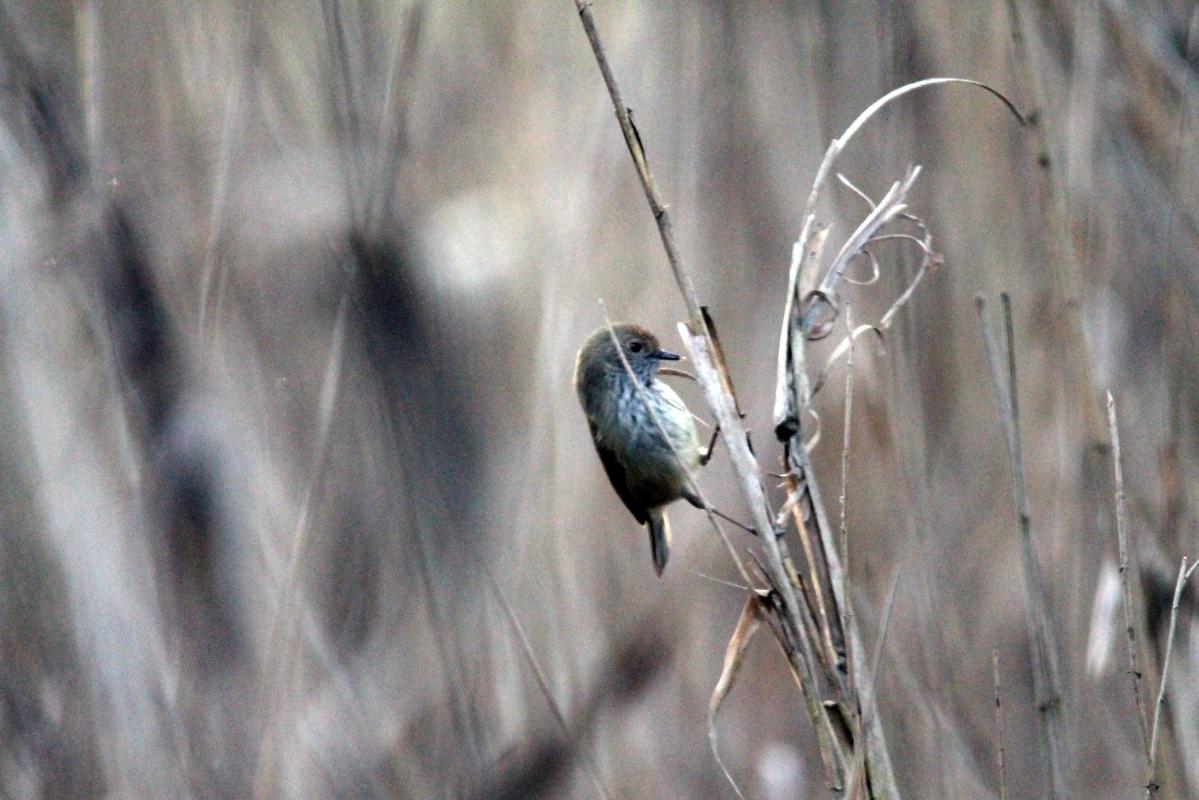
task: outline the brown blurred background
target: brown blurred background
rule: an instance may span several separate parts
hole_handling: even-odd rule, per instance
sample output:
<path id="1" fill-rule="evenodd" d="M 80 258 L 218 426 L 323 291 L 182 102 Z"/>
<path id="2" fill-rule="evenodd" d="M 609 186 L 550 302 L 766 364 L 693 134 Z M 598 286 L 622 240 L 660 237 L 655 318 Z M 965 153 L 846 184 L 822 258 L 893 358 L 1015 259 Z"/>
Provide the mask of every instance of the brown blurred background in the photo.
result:
<path id="1" fill-rule="evenodd" d="M 569 385 L 575 349 L 604 313 L 652 326 L 674 346 L 683 309 L 572 2 L 5 2 L 0 13 L 0 464 L 0 795 L 57 797 L 734 797 L 708 749 L 706 708 L 742 599 L 727 554 L 696 510 L 674 510 L 675 554 L 662 580 L 654 579 L 646 539 L 607 484 Z M 910 199 L 945 258 L 879 347 L 864 339 L 858 352 L 848 511 L 854 603 L 872 649 L 887 589 L 900 576 L 877 683 L 882 717 L 905 798 L 998 797 L 990 653 L 997 647 L 1002 668 L 1009 797 L 1037 797 L 1042 788 L 1011 477 L 972 298 L 1012 292 L 1032 522 L 1058 637 L 1071 797 L 1138 797 L 1143 779 L 1116 584 L 1111 464 L 1099 397 L 1110 387 L 1120 412 L 1146 694 L 1156 689 L 1177 559 L 1199 556 L 1196 343 L 1199 17 L 1190 3 L 1052 2 L 986 2 L 599 2 L 593 8 L 701 294 L 716 319 L 763 465 L 778 463 L 769 420 L 786 269 L 811 181 L 827 143 L 876 97 L 909 80 L 947 74 L 990 82 L 1039 120 L 1021 129 L 993 98 L 963 86 L 923 91 L 890 106 L 857 137 L 837 168 L 876 198 L 914 162 L 925 168 Z M 757 640 L 719 722 L 723 759 L 750 798 L 826 796 L 799 694 L 775 645 Z M 1191 589 L 1183 602 L 1160 755 L 1164 798 L 1199 794 L 1199 632 L 1192 631 Z M 838 514 L 843 372 L 818 395 L 824 437 L 813 455 L 831 513 Z M 859 319 L 876 319 L 912 276 L 916 255 L 891 246 L 878 286 L 848 292 Z M 834 187 L 821 208 L 836 243 L 863 215 L 862 201 Z M 723 450 L 702 477 L 720 507 L 742 514 Z M 679 385 L 698 413 L 698 391 Z"/>

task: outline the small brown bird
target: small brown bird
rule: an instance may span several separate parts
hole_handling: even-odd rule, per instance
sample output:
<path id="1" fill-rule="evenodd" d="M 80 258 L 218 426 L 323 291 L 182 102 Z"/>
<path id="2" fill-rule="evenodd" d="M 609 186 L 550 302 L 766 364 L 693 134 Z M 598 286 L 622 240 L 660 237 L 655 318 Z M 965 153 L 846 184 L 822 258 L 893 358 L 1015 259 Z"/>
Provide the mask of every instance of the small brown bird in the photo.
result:
<path id="1" fill-rule="evenodd" d="M 645 328 L 631 324 L 613 325 L 618 345 L 669 439 L 669 445 L 625 367 L 608 327 L 600 327 L 589 336 L 578 353 L 574 377 L 575 387 L 597 451 L 613 487 L 635 518 L 648 527 L 655 570 L 660 576 L 668 560 L 669 527 L 663 507 L 681 498 L 698 508 L 705 507 L 691 487 L 687 474 L 700 466 L 703 459 L 691 413 L 673 389 L 655 377 L 661 362 L 680 360 L 678 355 L 661 349 L 657 338 Z"/>

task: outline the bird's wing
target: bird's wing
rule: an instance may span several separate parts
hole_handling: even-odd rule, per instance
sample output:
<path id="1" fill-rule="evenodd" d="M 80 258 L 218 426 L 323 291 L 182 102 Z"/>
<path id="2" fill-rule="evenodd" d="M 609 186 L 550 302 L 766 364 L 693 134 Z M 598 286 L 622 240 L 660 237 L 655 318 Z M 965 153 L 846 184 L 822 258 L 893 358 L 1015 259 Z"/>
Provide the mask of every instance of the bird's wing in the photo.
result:
<path id="1" fill-rule="evenodd" d="M 633 499 L 628 487 L 625 469 L 613 451 L 604 444 L 596 434 L 594 426 L 592 426 L 593 439 L 598 454 L 613 487 L 628 509 L 639 523 L 644 524 L 648 519 L 646 511 L 642 505 Z"/>

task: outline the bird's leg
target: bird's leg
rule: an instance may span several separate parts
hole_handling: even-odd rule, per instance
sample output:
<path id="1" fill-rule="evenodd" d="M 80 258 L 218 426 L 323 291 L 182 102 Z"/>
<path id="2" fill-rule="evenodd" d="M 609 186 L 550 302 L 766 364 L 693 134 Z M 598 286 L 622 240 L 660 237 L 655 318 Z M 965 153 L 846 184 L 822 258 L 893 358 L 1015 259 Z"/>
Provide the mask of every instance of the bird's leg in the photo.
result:
<path id="1" fill-rule="evenodd" d="M 737 527 L 749 534 L 757 536 L 759 531 L 753 529 L 752 525 L 748 525 L 728 515 L 714 506 L 706 506 L 703 501 L 690 492 L 685 492 L 681 497 L 701 511 L 705 510 L 710 511 L 725 522 L 733 523 Z M 776 536 L 783 536 L 780 532 Z"/>
<path id="2" fill-rule="evenodd" d="M 712 513 L 730 523 L 753 535 L 757 536 L 757 531 L 751 526 L 745 524 L 714 507 L 709 507 Z"/>
<path id="3" fill-rule="evenodd" d="M 705 466 L 710 460 L 713 454 L 714 448 L 717 442 L 720 431 L 720 426 L 718 423 L 714 426 L 708 446 L 700 455 L 700 466 Z"/>

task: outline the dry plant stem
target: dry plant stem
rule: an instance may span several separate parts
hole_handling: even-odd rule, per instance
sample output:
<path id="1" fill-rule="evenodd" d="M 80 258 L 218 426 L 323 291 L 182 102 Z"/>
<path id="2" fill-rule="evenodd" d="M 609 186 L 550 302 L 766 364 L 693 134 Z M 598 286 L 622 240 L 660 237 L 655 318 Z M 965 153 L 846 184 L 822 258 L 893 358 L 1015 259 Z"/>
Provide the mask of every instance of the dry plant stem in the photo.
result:
<path id="1" fill-rule="evenodd" d="M 834 600 L 843 595 L 843 575 L 827 518 L 801 431 L 797 429 L 785 446 L 787 465 L 795 485 L 788 484 L 793 492 L 806 493 L 812 510 L 810 522 L 822 547 Z M 860 633 L 852 614 L 844 618 L 838 615 L 837 620 L 842 623 L 848 651 L 851 655 L 848 666 L 853 671 L 852 682 L 857 688 L 857 698 L 851 698 L 847 693 L 837 698 L 843 717 L 848 720 L 856 719 L 860 710 L 874 705 L 873 688 L 865 678 L 865 667 L 861 654 L 863 650 Z M 879 717 L 875 715 L 865 720 L 866 741 L 854 743 L 864 747 L 871 778 L 871 786 L 880 797 L 899 797 Z M 798 502 L 793 509 L 793 516 L 801 539 L 807 545 L 810 534 Z M 791 351 L 795 361 L 795 369 L 802 370 L 805 360 L 802 334 L 793 339 L 798 345 Z M 835 669 L 830 670 L 829 679 L 839 686 L 841 678 Z M 838 608 L 846 607 L 846 603 L 838 601 Z M 797 321 L 800 315 L 796 314 L 792 317 Z"/>
<path id="2" fill-rule="evenodd" d="M 802 215 L 802 230 L 793 250 L 779 344 L 774 414 L 775 435 L 785 443 L 787 464 L 801 490 L 810 498 L 816 535 L 823 549 L 833 601 L 839 610 L 848 608 L 844 579 L 834 535 L 825 515 L 801 430 L 801 418 L 810 401 L 811 390 L 805 367 L 804 344 L 820 317 L 828 310 L 836 311 L 832 298 L 854 253 L 845 246 L 817 289 L 803 297 L 806 308 L 800 308 L 800 277 L 806 265 L 816 261 L 812 242 L 822 229 L 816 224 L 816 210 L 820 193 L 836 158 L 856 133 L 877 111 L 893 100 L 912 91 L 936 85 L 960 83 L 979 87 L 999 98 L 1023 124 L 1024 119 L 1005 96 L 982 83 L 950 78 L 933 78 L 899 87 L 873 103 L 852 122 L 839 139 L 832 140 L 819 168 Z M 873 791 L 880 796 L 899 797 L 880 721 L 875 714 L 867 719 L 865 746 Z M 903 213 L 902 199 L 918 172 L 912 169 L 903 182 L 896 183 L 851 237 L 851 242 L 861 246 L 886 222 Z M 849 653 L 862 653 L 861 638 L 851 613 L 839 618 Z M 852 668 L 862 708 L 873 704 L 872 687 L 863 680 L 861 658 Z M 898 308 L 909 296 L 917 281 L 893 308 Z M 807 535 L 804 525 L 799 525 L 801 537 Z"/>
<path id="3" fill-rule="evenodd" d="M 804 336 L 801 320 L 795 306 L 798 302 L 801 276 L 806 274 L 808 265 L 817 265 L 828 234 L 828 228 L 815 229 L 815 213 L 806 213 L 799 239 L 793 244 L 788 287 L 781 332 L 777 368 L 774 422 L 777 436 L 781 426 L 786 426 L 787 434 L 800 427 L 799 416 L 811 397 L 803 348 L 792 348 L 792 339 Z M 808 205 L 814 208 L 816 200 L 815 186 Z"/>
<path id="4" fill-rule="evenodd" d="M 731 398 L 719 393 L 720 383 L 707 351 L 707 339 L 692 334 L 687 326 L 680 324 L 680 329 L 695 363 L 710 406 L 723 432 L 744 494 L 761 536 L 768 574 L 783 603 L 783 613 L 787 634 L 780 641 L 799 680 L 809 717 L 812 721 L 829 785 L 838 793 L 844 785 L 845 757 L 825 708 L 814 657 L 815 644 L 807 635 L 794 585 L 786 569 L 780 549 L 782 543 L 776 537 L 768 516 L 758 468 L 744 436 L 730 437 L 728 431 L 739 430 L 740 426 Z"/>
<path id="5" fill-rule="evenodd" d="M 395 180 L 403 156 L 408 152 L 409 98 L 412 94 L 412 86 L 419 69 L 418 57 L 420 53 L 428 4 L 419 0 L 408 7 L 395 10 L 395 30 L 391 35 L 392 40 L 386 71 L 387 79 L 379 117 L 380 122 L 376 136 L 378 142 L 371 174 L 377 178 L 374 186 L 367 196 L 366 222 L 369 236 L 377 235 L 378 230 L 391 216 L 397 184 Z"/>
<path id="6" fill-rule="evenodd" d="M 1159 787 L 1156 774 L 1156 760 L 1160 719 L 1165 702 L 1170 663 L 1175 636 L 1177 619 L 1182 591 L 1195 568 L 1199 565 L 1199 561 L 1188 569 L 1188 558 L 1182 557 L 1172 601 L 1165 656 L 1163 661 L 1161 678 L 1155 706 L 1149 749 L 1149 769 L 1145 797 L 1150 798 L 1154 797 Z"/>
<path id="7" fill-rule="evenodd" d="M 1139 664 L 1139 651 L 1134 622 L 1133 602 L 1128 579 L 1129 556 L 1122 461 L 1115 403 L 1112 393 L 1107 391 L 1107 412 L 1110 438 L 1112 445 L 1115 488 L 1116 524 L 1118 539 L 1120 585 L 1130 677 L 1134 694 L 1137 723 L 1142 745 L 1142 753 L 1147 780 L 1151 777 L 1151 757 L 1146 715 L 1141 688 L 1142 676 Z"/>
<path id="8" fill-rule="evenodd" d="M 834 670 L 840 662 L 840 657 L 832 640 L 832 630 L 825 600 L 825 592 L 820 588 L 824 573 L 817 561 L 808 526 L 803 520 L 802 503 L 797 503 L 792 506 L 793 517 L 800 540 L 808 570 L 812 578 L 813 585 L 810 590 L 808 604 L 815 605 L 820 641 L 823 651 L 822 659 L 830 671 Z M 793 477 L 789 477 L 787 484 L 789 493 L 793 493 L 799 490 Z"/>
<path id="9" fill-rule="evenodd" d="M 802 617 L 811 642 L 821 642 L 822 634 L 817 620 L 812 613 L 815 603 L 811 596 L 813 588 L 809 585 L 811 581 L 805 579 L 796 568 L 788 552 L 784 551 L 784 563 L 793 583 L 799 590 L 803 598 L 805 612 Z M 817 647 L 815 651 L 820 660 L 821 666 L 826 672 L 835 668 L 836 662 L 828 660 L 829 655 L 824 647 Z M 791 476 L 787 476 L 788 486 L 792 485 L 794 480 Z"/>
<path id="10" fill-rule="evenodd" d="M 809 625 L 813 641 L 818 641 L 822 644 L 817 651 L 825 670 L 831 674 L 836 668 L 839 662 L 839 657 L 832 643 L 827 614 L 824 603 L 823 592 L 818 584 L 810 586 L 797 572 L 792 581 L 799 587 L 805 599 L 806 607 L 809 611 L 814 608 L 819 616 L 815 617 L 809 613 L 804 622 Z M 812 546 L 807 524 L 804 519 L 801 502 L 791 503 L 789 510 L 801 542 L 809 572 L 814 581 L 821 577 L 815 562 L 815 552 Z M 784 483 L 789 494 L 793 496 L 802 494 L 804 490 L 797 481 L 794 475 L 785 475 Z"/>
<path id="11" fill-rule="evenodd" d="M 581 21 L 614 106 L 619 124 L 635 166 L 646 198 L 659 229 L 660 237 L 675 278 L 681 289 L 693 330 L 708 336 L 697 294 L 690 276 L 683 266 L 674 241 L 673 231 L 668 212 L 658 193 L 648 166 L 640 138 L 633 125 L 618 85 L 611 70 L 588 3 L 584 0 L 575 0 Z"/>
<path id="12" fill-rule="evenodd" d="M 1047 261 L 1054 275 L 1056 287 L 1067 322 L 1065 331 L 1069 348 L 1079 354 L 1073 373 L 1078 389 L 1093 400 L 1083 405 L 1084 420 L 1089 441 L 1092 446 L 1104 446 L 1107 433 L 1099 409 L 1098 384 L 1096 380 L 1093 351 L 1087 339 L 1082 307 L 1080 262 L 1073 235 L 1069 225 L 1064 193 L 1059 186 L 1052 164 L 1044 124 L 1045 96 L 1038 71 L 1031 62 L 1025 38 L 1019 0 L 1007 0 L 1017 71 L 1022 74 L 1034 107 L 1031 127 L 1037 154 L 1037 188 L 1040 207 L 1048 218 Z"/>
<path id="13" fill-rule="evenodd" d="M 865 748 L 871 788 L 876 797 L 900 798 L 879 714 L 864 715 L 863 726 L 867 738 L 862 744 Z M 857 690 L 856 704 L 861 710 L 876 706 L 873 684 L 867 678 L 865 665 L 861 655 L 864 651 L 860 631 L 851 613 L 846 618 L 846 644 L 852 656 L 849 665 L 853 672 L 853 681 Z M 816 483 L 812 478 L 814 474 L 807 449 L 792 442 L 788 447 L 788 466 L 799 474 L 807 476 L 807 488 L 813 508 L 813 518 L 821 531 L 831 531 Z M 840 563 L 831 536 L 821 536 L 833 588 L 843 584 Z M 846 708 L 849 700 L 841 698 L 842 714 L 848 719 L 853 719 L 854 713 Z"/>
<path id="14" fill-rule="evenodd" d="M 808 377 L 801 371 L 792 369 L 794 328 L 799 321 L 794 311 L 795 304 L 799 302 L 799 276 L 810 252 L 812 239 L 819 227 L 816 223 L 816 212 L 820 194 L 837 157 L 866 122 L 883 107 L 897 98 L 919 89 L 940 85 L 961 84 L 981 88 L 996 97 L 1024 124 L 1024 117 L 1004 95 L 984 83 L 956 78 L 930 78 L 901 86 L 878 99 L 854 119 L 839 138 L 832 140 L 819 167 L 801 217 L 801 233 L 793 248 L 781 333 L 777 370 L 774 421 L 777 433 L 780 426 L 799 425 L 799 417 L 810 396 L 795 382 L 806 383 Z M 820 302 L 813 302 L 806 311 L 802 323 L 805 336 L 819 312 Z M 841 272 L 834 276 L 830 275 L 820 284 L 826 295 L 829 290 L 835 291 Z"/>
<path id="15" fill-rule="evenodd" d="M 483 572 L 487 581 L 496 595 L 509 625 L 515 634 L 519 645 L 534 674 L 539 689 L 546 701 L 563 735 L 572 746 L 572 752 L 577 753 L 590 780 L 598 796 L 607 800 L 611 797 L 600 777 L 596 766 L 580 746 L 578 739 L 569 725 L 559 705 L 551 692 L 546 675 L 535 655 L 527 635 L 507 597 L 489 569 L 484 565 Z"/>
<path id="16" fill-rule="evenodd" d="M 838 602 L 839 587 L 829 586 L 828 599 L 834 606 L 833 614 L 829 615 L 825 599 L 824 581 L 830 584 L 839 579 L 824 560 L 819 566 L 815 557 L 818 547 L 821 553 L 827 543 L 819 532 L 829 530 L 818 500 L 812 504 L 818 517 L 806 522 L 803 513 L 803 497 L 811 498 L 815 488 L 802 470 L 797 470 L 788 457 L 786 482 L 793 521 L 803 549 L 813 583 L 808 594 L 813 596 L 823 645 L 822 656 L 830 683 L 839 686 L 843 657 L 833 642 L 833 621 L 837 624 L 837 642 L 844 642 L 844 618 L 842 605 Z M 818 264 L 829 232 L 827 226 L 813 230 L 814 216 L 810 216 L 801 237 L 805 245 L 798 242 L 793 246 L 791 276 L 796 286 L 807 274 L 810 266 Z M 780 348 L 780 364 L 785 367 L 789 356 L 795 371 L 786 373 L 787 379 L 784 385 L 776 385 L 776 392 L 785 391 L 796 408 L 808 409 L 807 400 L 812 394 L 808 382 L 804 347 L 794 349 Z M 801 340 L 799 314 L 791 313 L 786 331 Z M 804 456 L 813 443 L 802 442 L 802 434 L 797 423 L 791 445 L 804 449 Z M 842 696 L 839 700 L 845 719 L 853 718 L 853 710 Z M 815 524 L 818 546 L 813 545 L 809 522 Z M 788 302 L 788 310 L 794 307 Z"/>
<path id="17" fill-rule="evenodd" d="M 999 664 L 998 650 L 993 648 L 992 655 L 993 681 L 996 726 L 997 734 L 997 761 L 999 784 L 1000 800 L 1007 800 L 1006 779 L 1006 761 L 1004 724 L 1002 710 L 1002 698 Z"/>
<path id="18" fill-rule="evenodd" d="M 830 676 L 837 677 L 840 657 L 832 640 L 832 631 L 821 582 L 827 571 L 817 566 L 811 532 L 804 519 L 802 497 L 810 488 L 802 474 L 789 467 L 786 480 L 793 521 L 799 537 L 813 585 L 805 591 L 810 609 L 813 605 L 819 617 L 815 620 L 822 646 L 822 659 Z M 806 274 L 808 266 L 818 263 L 828 234 L 828 228 L 822 228 L 808 239 L 809 245 L 801 250 L 798 242 L 792 249 L 792 271 L 796 281 Z M 805 402 L 811 393 L 807 381 L 805 354 L 802 348 L 796 353 L 789 353 L 796 364 L 796 377 L 792 383 L 795 403 Z M 844 631 L 844 620 L 838 607 L 835 618 Z M 791 323 L 798 324 L 798 315 L 792 315 Z M 836 592 L 830 597 L 835 600 Z"/>
<path id="19" fill-rule="evenodd" d="M 783 646 L 793 648 L 797 642 L 805 652 L 787 652 L 793 664 L 799 664 L 806 705 L 817 736 L 817 740 L 829 783 L 836 788 L 843 785 L 844 757 L 823 707 L 820 688 L 815 679 L 811 643 L 806 644 L 797 596 L 784 566 L 771 522 L 759 468 L 751 452 L 733 400 L 724 390 L 727 380 L 723 380 L 713 359 L 711 339 L 692 280 L 683 265 L 675 243 L 669 215 L 659 196 L 647 164 L 644 152 L 609 64 L 590 9 L 585 0 L 575 0 L 579 16 L 614 106 L 615 112 L 651 211 L 655 219 L 668 260 L 688 311 L 689 324 L 683 332 L 706 401 L 720 428 L 755 528 L 758 532 L 765 552 L 767 569 L 783 601 L 783 614 L 794 638 Z"/>
<path id="20" fill-rule="evenodd" d="M 1065 796 L 1065 779 L 1062 773 L 1060 693 L 1053 638 L 1040 568 L 1034 550 L 1026 496 L 1019 422 L 1014 345 L 1009 296 L 1005 293 L 1000 296 L 1003 303 L 1007 361 L 1006 392 L 998 345 L 986 311 L 986 301 L 980 296 L 976 298 L 976 306 L 980 319 L 993 388 L 1004 426 L 1012 472 L 1014 500 L 1018 517 L 1035 694 L 1048 797 L 1054 799 Z"/>
<path id="21" fill-rule="evenodd" d="M 96 165 L 104 163 L 104 148 L 100 118 L 101 97 L 99 87 L 101 60 L 99 5 L 98 0 L 87 0 L 75 4 L 77 9 L 75 17 L 77 58 L 80 70 L 81 86 L 80 96 L 87 147 L 87 163 Z M 94 182 L 98 176 L 93 175 Z"/>
<path id="22" fill-rule="evenodd" d="M 839 542 L 843 571 L 843 593 L 849 597 L 849 550 L 847 520 L 847 495 L 849 464 L 849 453 L 851 442 L 853 391 L 853 364 L 854 346 L 852 308 L 846 303 L 846 323 L 850 334 L 846 365 L 844 422 L 843 427 L 843 443 L 841 457 L 841 480 Z M 844 613 L 850 613 L 851 608 L 845 608 Z"/>
<path id="23" fill-rule="evenodd" d="M 287 571 L 270 628 L 271 633 L 264 668 L 261 692 L 264 730 L 259 758 L 255 768 L 254 797 L 270 797 L 276 789 L 277 758 L 275 732 L 283 697 L 290 689 L 296 657 L 295 626 L 295 598 L 308 541 L 308 519 L 313 495 L 326 460 L 330 429 L 338 396 L 349 295 L 343 294 L 338 309 L 319 400 L 317 437 L 310 471 L 293 531 Z"/>
<path id="24" fill-rule="evenodd" d="M 341 0 L 320 0 L 331 70 L 330 81 L 327 87 L 329 96 L 330 108 L 335 126 L 335 142 L 338 146 L 341 175 L 347 216 L 352 224 L 359 225 L 364 223 L 363 167 L 357 148 L 362 139 L 359 109 L 363 105 L 358 96 L 351 66 Z"/>
<path id="25" fill-rule="evenodd" d="M 839 544 L 843 573 L 843 596 L 847 599 L 842 607 L 842 630 L 848 630 L 857 624 L 852 618 L 853 608 L 850 579 L 849 544 L 847 520 L 848 501 L 849 454 L 851 442 L 853 397 L 853 381 L 854 331 L 852 308 L 847 301 L 845 308 L 846 325 L 849 332 L 849 345 L 846 359 L 845 400 L 841 462 L 841 492 L 839 500 L 840 508 Z M 850 662 L 848 674 L 849 693 L 852 697 L 856 694 L 855 666 L 852 662 L 859 656 L 852 649 L 848 655 Z"/>
<path id="26" fill-rule="evenodd" d="M 681 568 L 686 572 L 699 578 L 715 584 L 738 590 L 742 592 L 755 592 L 754 588 L 746 585 L 716 577 L 684 565 Z"/>
<path id="27" fill-rule="evenodd" d="M 243 39 L 238 45 L 244 49 L 243 60 L 237 78 L 232 81 L 225 106 L 218 157 L 201 272 L 197 329 L 201 349 L 209 346 L 209 317 L 219 317 L 219 292 L 217 298 L 217 308 L 210 309 L 210 297 L 217 272 L 223 270 L 221 258 L 228 220 L 228 208 L 234 170 L 236 142 L 241 122 L 243 98 L 252 69 L 249 39 L 253 30 L 253 21 L 243 20 Z M 214 321 L 212 336 L 214 340 L 216 325 Z M 252 15 L 252 10 L 246 8 L 247 16 Z"/>
<path id="28" fill-rule="evenodd" d="M 857 737 L 861 741 L 863 730 L 878 721 L 878 709 L 874 702 L 874 691 L 881 664 L 882 656 L 890 627 L 897 591 L 903 571 L 902 566 L 896 573 L 887 596 L 877 641 L 869 673 L 862 685 L 867 690 L 859 693 L 860 703 Z M 853 800 L 860 793 L 867 761 L 870 757 L 870 748 L 861 746 L 855 750 L 855 769 L 851 776 L 847 798 Z"/>

